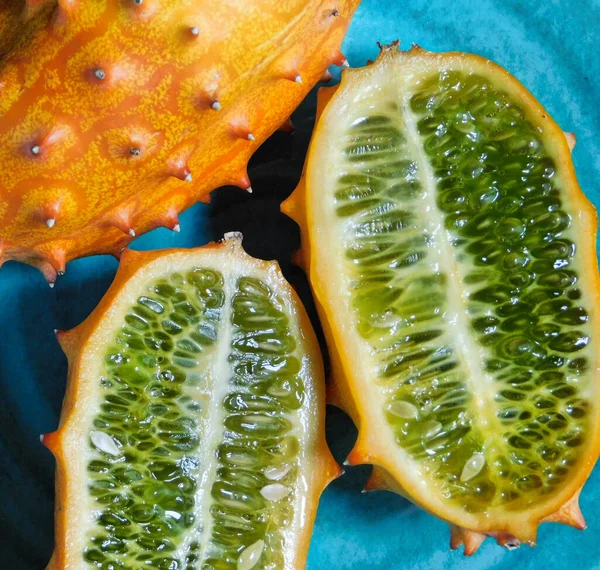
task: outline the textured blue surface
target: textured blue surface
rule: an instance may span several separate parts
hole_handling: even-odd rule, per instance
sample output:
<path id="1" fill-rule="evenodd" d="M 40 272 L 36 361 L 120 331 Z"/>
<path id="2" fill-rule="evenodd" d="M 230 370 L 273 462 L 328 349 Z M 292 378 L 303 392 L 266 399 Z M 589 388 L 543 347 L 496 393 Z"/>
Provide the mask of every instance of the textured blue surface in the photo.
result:
<path id="1" fill-rule="evenodd" d="M 600 2 L 596 0 L 547 0 L 543 2 L 507 0 L 364 0 L 356 15 L 344 47 L 352 65 L 358 66 L 377 54 L 376 41 L 388 42 L 400 37 L 406 48 L 413 42 L 432 50 L 460 50 L 482 54 L 505 66 L 531 90 L 564 129 L 577 132 L 578 143 L 574 156 L 580 182 L 588 196 L 598 205 L 600 200 L 597 178 L 600 168 L 600 87 L 598 81 L 600 73 Z M 0 500 L 0 567 L 12 570 L 42 570 L 52 550 L 53 458 L 39 443 L 38 434 L 56 429 L 66 374 L 66 361 L 54 338 L 53 329 L 74 327 L 90 312 L 110 284 L 118 263 L 112 258 L 98 257 L 72 262 L 54 290 L 49 289 L 36 269 L 8 262 L 0 273 Z M 544 525 L 539 532 L 538 548 L 506 552 L 488 541 L 471 560 L 449 551 L 447 526 L 391 493 L 359 494 L 369 471 L 368 467 L 351 468 L 323 494 L 308 564 L 309 570 L 390 570 L 403 568 L 416 570 L 506 568 L 557 570 L 576 566 L 581 569 L 600 568 L 600 471 L 596 470 L 582 495 L 582 504 L 590 529 L 583 533 L 557 525 Z M 251 255 L 279 259 L 288 277 L 299 289 L 312 309 L 303 274 L 288 264 L 289 253 L 299 244 L 296 225 L 278 213 L 278 203 L 290 193 L 298 179 L 314 116 L 314 97 L 310 98 L 295 115 L 297 134 L 292 137 L 279 133 L 263 146 L 251 162 L 250 174 L 255 192 L 252 197 L 231 188 L 217 191 L 210 206 L 196 206 L 182 216 L 182 233 L 178 235 L 160 229 L 135 241 L 135 249 L 200 245 L 234 228 L 246 234 L 245 244 Z M 343 460 L 357 433 L 342 412 L 331 409 L 328 419 L 328 438 L 338 460 Z"/>

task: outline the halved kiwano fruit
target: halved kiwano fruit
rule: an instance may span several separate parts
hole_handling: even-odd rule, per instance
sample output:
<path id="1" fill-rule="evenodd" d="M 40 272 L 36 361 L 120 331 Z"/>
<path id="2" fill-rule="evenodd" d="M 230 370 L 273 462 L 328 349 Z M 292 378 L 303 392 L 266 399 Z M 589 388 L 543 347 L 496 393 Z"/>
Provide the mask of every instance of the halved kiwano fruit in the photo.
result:
<path id="1" fill-rule="evenodd" d="M 340 472 L 324 442 L 324 384 L 320 351 L 304 309 L 274 263 L 256 260 L 243 253 L 238 235 L 228 235 L 225 242 L 198 249 L 140 253 L 126 251 L 114 283 L 94 313 L 81 326 L 58 336 L 69 358 L 69 382 L 59 430 L 42 438 L 57 458 L 56 548 L 49 570 L 137 570 L 143 568 L 166 570 L 204 570 L 303 569 L 320 492 Z"/>
<path id="2" fill-rule="evenodd" d="M 577 184 L 566 136 L 517 80 L 493 63 L 473 55 L 428 53 L 418 48 L 401 53 L 395 44 L 383 49 L 378 61 L 363 69 L 345 71 L 340 88 L 321 92 L 321 115 L 312 140 L 303 183 L 283 207 L 302 227 L 301 260 L 309 274 L 326 333 L 333 363 L 332 400 L 349 412 L 360 430 L 357 442 L 348 459 L 351 464 L 372 463 L 375 467 L 367 489 L 392 488 L 452 524 L 452 546 L 465 545 L 465 553 L 473 553 L 487 534 L 508 547 L 534 542 L 540 521 L 558 521 L 582 528 L 585 524 L 577 504 L 578 494 L 598 455 L 600 395 L 598 391 L 599 284 L 595 246 L 596 216 Z"/>

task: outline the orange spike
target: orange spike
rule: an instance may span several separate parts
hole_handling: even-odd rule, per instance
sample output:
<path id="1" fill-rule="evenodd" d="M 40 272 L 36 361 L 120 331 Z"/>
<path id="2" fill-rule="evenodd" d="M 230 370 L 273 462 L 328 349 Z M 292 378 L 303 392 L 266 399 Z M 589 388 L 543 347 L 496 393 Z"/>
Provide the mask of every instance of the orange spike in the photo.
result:
<path id="1" fill-rule="evenodd" d="M 451 550 L 455 550 L 464 545 L 464 556 L 471 556 L 475 553 L 486 538 L 485 534 L 461 528 L 455 525 L 450 525 L 451 534 L 450 545 Z"/>
<path id="2" fill-rule="evenodd" d="M 332 77 L 333 77 L 329 70 L 327 69 L 326 69 L 319 81 L 327 83 L 327 82 L 331 81 Z"/>
<path id="3" fill-rule="evenodd" d="M 255 141 L 255 136 L 251 130 L 246 123 L 236 122 L 231 125 L 231 132 L 234 137 L 249 141 Z"/>
<path id="4" fill-rule="evenodd" d="M 237 186 L 242 189 L 248 191 L 246 192 L 251 193 L 253 192 L 248 174 L 245 171 L 235 184 Z"/>
<path id="5" fill-rule="evenodd" d="M 385 472 L 383 468 L 377 466 L 373 466 L 372 472 L 364 487 L 363 492 L 369 492 L 382 490 L 385 491 L 392 491 L 385 477 Z"/>
<path id="6" fill-rule="evenodd" d="M 300 72 L 295 68 L 294 69 L 282 72 L 282 76 L 283 78 L 295 83 L 299 84 L 303 84 L 304 81 Z"/>
<path id="7" fill-rule="evenodd" d="M 342 52 L 338 50 L 330 57 L 330 60 L 331 64 L 338 66 L 345 67 L 349 67 L 349 64 L 347 59 Z"/>
<path id="8" fill-rule="evenodd" d="M 579 500 L 581 489 L 579 489 L 570 500 L 565 503 L 558 511 L 544 518 L 541 522 L 552 522 L 564 524 L 580 530 L 584 530 L 587 528 L 587 524 L 581 511 L 579 504 Z"/>
<path id="9" fill-rule="evenodd" d="M 179 222 L 177 209 L 174 207 L 168 210 L 159 217 L 158 222 L 159 225 L 165 227 L 174 231 L 179 232 L 181 228 Z"/>
<path id="10" fill-rule="evenodd" d="M 40 440 L 43 445 L 55 455 L 56 455 L 59 449 L 60 445 L 60 430 L 40 435 Z"/>
<path id="11" fill-rule="evenodd" d="M 169 161 L 167 167 L 167 172 L 169 176 L 172 176 L 182 181 L 191 182 L 193 178 L 186 159 L 180 158 L 176 158 Z"/>
<path id="12" fill-rule="evenodd" d="M 136 234 L 134 229 L 133 229 L 131 220 L 128 212 L 122 212 L 122 213 L 111 216 L 108 223 L 109 226 L 112 226 L 117 228 L 125 234 L 135 238 Z"/>
<path id="13" fill-rule="evenodd" d="M 209 193 L 203 193 L 196 197 L 197 201 L 202 203 L 206 204 L 210 203 L 211 199 L 211 194 Z"/>
<path id="14" fill-rule="evenodd" d="M 58 342 L 61 348 L 69 361 L 77 353 L 79 346 L 79 335 L 76 331 L 76 329 L 72 329 L 68 331 L 55 330 L 55 335 Z"/>
<path id="15" fill-rule="evenodd" d="M 290 134 L 294 132 L 294 126 L 290 117 L 287 120 L 282 123 L 278 129 L 279 130 L 284 132 L 291 133 Z"/>
<path id="16" fill-rule="evenodd" d="M 60 201 L 54 201 L 51 203 L 46 204 L 42 207 L 41 218 L 48 228 L 53 228 L 55 225 L 58 218 L 60 206 Z"/>
<path id="17" fill-rule="evenodd" d="M 499 531 L 497 532 L 489 533 L 489 535 L 495 538 L 498 545 L 502 546 L 508 550 L 513 550 L 520 547 L 521 541 L 509 532 L 503 531 Z"/>
<path id="18" fill-rule="evenodd" d="M 57 274 L 56 270 L 54 267 L 48 260 L 40 258 L 28 262 L 32 265 L 38 269 L 42 273 L 48 284 L 52 289 L 55 285 Z"/>
<path id="19" fill-rule="evenodd" d="M 46 256 L 47 260 L 53 267 L 56 271 L 59 276 L 64 274 L 66 271 L 66 256 L 64 250 L 56 248 L 49 252 Z"/>
<path id="20" fill-rule="evenodd" d="M 299 223 L 299 211 L 301 206 L 298 202 L 298 196 L 295 190 L 290 196 L 281 203 L 280 209 L 282 213 L 283 213 L 298 223 Z"/>
<path id="21" fill-rule="evenodd" d="M 364 464 L 365 463 L 369 463 L 370 459 L 370 455 L 365 451 L 366 447 L 362 439 L 362 434 L 359 430 L 359 434 L 356 442 L 353 448 L 347 457 L 344 463 L 346 465 L 351 465 L 351 466 Z"/>
<path id="22" fill-rule="evenodd" d="M 571 152 L 573 152 L 574 149 L 576 145 L 577 139 L 576 134 L 572 132 L 564 132 L 565 136 L 567 140 L 568 145 Z"/>

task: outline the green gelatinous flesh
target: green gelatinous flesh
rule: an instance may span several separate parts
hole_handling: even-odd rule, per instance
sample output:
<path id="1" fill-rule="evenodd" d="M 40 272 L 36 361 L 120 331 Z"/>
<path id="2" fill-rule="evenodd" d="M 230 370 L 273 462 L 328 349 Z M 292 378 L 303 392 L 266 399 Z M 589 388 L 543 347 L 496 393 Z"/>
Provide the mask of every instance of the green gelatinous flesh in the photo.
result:
<path id="1" fill-rule="evenodd" d="M 516 102 L 482 76 L 443 71 L 401 90 L 379 95 L 376 104 L 362 106 L 348 125 L 340 152 L 343 167 L 334 191 L 334 209 L 343 229 L 348 283 L 357 331 L 366 342 L 377 371 L 375 380 L 385 403 L 383 412 L 398 444 L 425 469 L 445 497 L 476 513 L 499 505 L 517 509 L 556 489 L 576 470 L 587 435 L 592 360 L 586 303 L 577 279 L 582 267 L 571 225 L 572 214 L 555 165 L 539 131 Z"/>
<path id="2" fill-rule="evenodd" d="M 283 567 L 284 532 L 293 520 L 298 479 L 299 430 L 298 415 L 306 396 L 297 347 L 282 302 L 264 282 L 253 277 L 235 277 L 229 293 L 222 274 L 199 267 L 184 274 L 176 273 L 152 283 L 127 313 L 122 326 L 106 354 L 104 374 L 100 380 L 101 403 L 90 427 L 88 471 L 90 500 L 95 519 L 83 557 L 89 567 L 106 570 L 150 568 L 165 570 L 245 570 Z"/>

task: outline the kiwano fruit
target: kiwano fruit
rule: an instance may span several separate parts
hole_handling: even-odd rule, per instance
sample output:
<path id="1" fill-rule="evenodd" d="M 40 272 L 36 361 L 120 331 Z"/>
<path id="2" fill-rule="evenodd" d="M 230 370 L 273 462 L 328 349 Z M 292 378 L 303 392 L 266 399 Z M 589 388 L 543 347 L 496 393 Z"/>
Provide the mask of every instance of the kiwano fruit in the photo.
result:
<path id="1" fill-rule="evenodd" d="M 239 234 L 229 234 L 224 242 L 197 249 L 138 253 L 126 250 L 115 281 L 93 314 L 75 330 L 57 333 L 69 360 L 69 380 L 59 430 L 42 438 L 57 458 L 56 548 L 48 570 L 122 569 L 201 570 L 303 569 L 320 492 L 341 471 L 329 453 L 324 437 L 325 388 L 319 348 L 304 309 L 274 263 L 255 260 L 242 251 Z"/>
<path id="2" fill-rule="evenodd" d="M 288 117 L 331 64 L 347 64 L 339 48 L 358 0 L 0 0 L 0 262 L 13 259 L 39 267 L 51 285 L 71 258 L 108 252 L 117 255 L 137 235 L 159 226 L 179 231 L 178 213 L 198 200 L 208 201 L 210 190 L 228 184 L 251 190 L 245 166 L 255 149 L 279 127 L 289 125 Z"/>
<path id="3" fill-rule="evenodd" d="M 332 360 L 331 400 L 349 413 L 360 431 L 349 464 L 372 463 L 374 468 L 366 489 L 393 489 L 451 524 L 453 549 L 464 544 L 467 555 L 473 553 L 487 535 L 510 549 L 522 542 L 533 544 L 540 521 L 558 521 L 581 529 L 586 526 L 578 506 L 579 493 L 599 453 L 599 282 L 595 246 L 596 214 L 577 184 L 567 136 L 516 79 L 494 64 L 474 55 L 429 53 L 417 47 L 402 53 L 395 44 L 384 48 L 377 61 L 364 69 L 345 71 L 339 89 L 321 90 L 321 115 L 311 143 L 303 182 L 283 207 L 303 229 L 300 262 L 307 270 L 325 329 Z"/>

